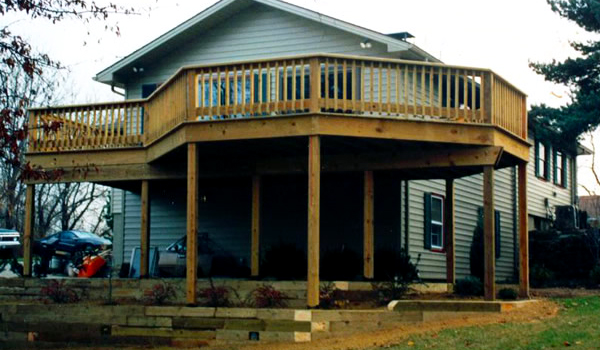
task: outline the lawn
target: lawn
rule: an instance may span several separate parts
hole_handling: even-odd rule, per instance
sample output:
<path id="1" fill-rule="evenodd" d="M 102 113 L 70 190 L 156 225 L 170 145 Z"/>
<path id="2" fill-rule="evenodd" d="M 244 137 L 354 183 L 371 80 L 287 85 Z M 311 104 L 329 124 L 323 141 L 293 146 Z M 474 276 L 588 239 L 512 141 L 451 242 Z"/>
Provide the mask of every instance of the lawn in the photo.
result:
<path id="1" fill-rule="evenodd" d="M 561 310 L 557 317 L 526 323 L 508 323 L 483 326 L 473 326 L 456 329 L 447 329 L 437 332 L 429 332 L 407 338 L 402 344 L 372 349 L 389 349 L 393 350 L 408 349 L 414 350 L 427 349 L 453 349 L 514 350 L 521 349 L 525 350 L 542 349 L 562 349 L 566 347 L 573 347 L 579 349 L 600 349 L 600 296 L 554 300 L 561 306 Z"/>

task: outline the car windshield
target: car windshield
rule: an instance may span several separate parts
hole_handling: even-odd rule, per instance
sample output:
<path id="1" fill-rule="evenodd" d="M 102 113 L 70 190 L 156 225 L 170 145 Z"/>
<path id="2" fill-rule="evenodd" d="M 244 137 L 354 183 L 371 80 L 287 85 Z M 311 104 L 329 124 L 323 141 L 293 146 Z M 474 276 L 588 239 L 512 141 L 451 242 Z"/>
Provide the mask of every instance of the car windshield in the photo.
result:
<path id="1" fill-rule="evenodd" d="M 82 238 L 98 238 L 100 237 L 96 235 L 91 233 L 86 232 L 72 231 L 77 237 Z"/>

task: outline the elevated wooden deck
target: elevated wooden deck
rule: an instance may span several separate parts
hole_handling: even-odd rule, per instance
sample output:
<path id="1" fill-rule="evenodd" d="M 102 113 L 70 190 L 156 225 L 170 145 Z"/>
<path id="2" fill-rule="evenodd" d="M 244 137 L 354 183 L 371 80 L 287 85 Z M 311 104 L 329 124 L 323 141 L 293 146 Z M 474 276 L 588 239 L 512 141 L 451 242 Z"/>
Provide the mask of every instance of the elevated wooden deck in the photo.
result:
<path id="1" fill-rule="evenodd" d="M 188 143 L 292 138 L 316 135 L 349 138 L 389 140 L 391 145 L 396 141 L 422 142 L 423 152 L 432 152 L 426 144 L 444 144 L 450 159 L 466 145 L 487 150 L 501 150 L 506 156 L 505 165 L 514 165 L 513 160 L 528 160 L 526 95 L 490 70 L 419 62 L 324 54 L 257 61 L 184 67 L 146 99 L 94 104 L 30 109 L 30 144 L 28 160 L 46 168 L 104 167 L 105 176 L 87 173 L 96 179 L 108 181 L 138 179 L 141 174 L 151 174 L 149 178 L 177 176 L 171 169 L 156 175 L 157 161 Z M 53 123 L 60 125 L 57 132 L 49 132 L 44 126 Z M 371 148 L 366 144 L 360 154 L 366 156 Z M 384 164 L 392 161 L 379 157 L 378 163 Z M 123 166 L 120 173 L 114 171 L 114 166 Z M 401 151 L 405 155 L 412 147 Z M 282 147 L 274 142 L 271 147 Z"/>

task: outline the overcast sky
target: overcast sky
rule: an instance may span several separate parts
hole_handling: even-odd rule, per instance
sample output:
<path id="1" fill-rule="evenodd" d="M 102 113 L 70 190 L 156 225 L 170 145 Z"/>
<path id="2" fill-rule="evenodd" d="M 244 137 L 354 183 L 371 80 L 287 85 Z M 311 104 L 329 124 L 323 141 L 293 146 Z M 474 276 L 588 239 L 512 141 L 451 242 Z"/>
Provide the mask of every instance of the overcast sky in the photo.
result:
<path id="1" fill-rule="evenodd" d="M 574 24 L 553 13 L 545 0 L 380 0 L 359 1 L 338 0 L 288 0 L 288 2 L 383 33 L 407 31 L 415 36 L 414 43 L 446 63 L 475 67 L 490 68 L 527 93 L 529 104 L 545 103 L 555 107 L 568 102 L 568 93 L 564 87 L 545 82 L 543 78 L 532 72 L 527 63 L 533 61 L 549 61 L 554 58 L 559 60 L 575 55 L 568 42 L 595 38 Z M 36 48 L 46 52 L 69 68 L 69 82 L 64 86 L 70 96 L 67 102 L 88 102 L 119 99 L 105 85 L 94 82 L 91 78 L 98 72 L 216 2 L 212 0 L 122 0 L 117 3 L 139 6 L 141 15 L 117 18 L 122 35 L 118 37 L 103 30 L 104 22 L 88 26 L 73 22 L 66 22 L 55 25 L 45 22 L 3 17 L 4 24 L 11 23 L 13 30 L 28 38 Z M 587 170 L 580 169 L 580 182 L 593 185 Z M 584 159 L 580 156 L 580 163 L 586 165 Z"/>

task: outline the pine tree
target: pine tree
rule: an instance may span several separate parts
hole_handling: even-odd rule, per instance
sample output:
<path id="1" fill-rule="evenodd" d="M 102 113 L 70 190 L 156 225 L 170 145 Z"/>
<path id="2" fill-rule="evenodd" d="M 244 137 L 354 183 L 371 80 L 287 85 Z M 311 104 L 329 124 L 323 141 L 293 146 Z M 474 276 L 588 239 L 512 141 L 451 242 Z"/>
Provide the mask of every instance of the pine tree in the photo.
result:
<path id="1" fill-rule="evenodd" d="M 571 46 L 578 52 L 580 57 L 567 59 L 561 62 L 554 60 L 549 63 L 530 63 L 531 67 L 535 72 L 544 76 L 547 81 L 566 85 L 571 91 L 572 101 L 560 108 L 552 108 L 542 104 L 538 106 L 533 106 L 529 116 L 536 122 L 546 127 L 541 129 L 545 129 L 559 131 L 562 135 L 561 139 L 566 144 L 571 144 L 583 133 L 594 130 L 600 123 L 600 39 L 594 41 L 582 42 L 572 42 Z M 574 22 L 589 33 L 600 34 L 600 0 L 547 0 L 553 11 Z"/>

